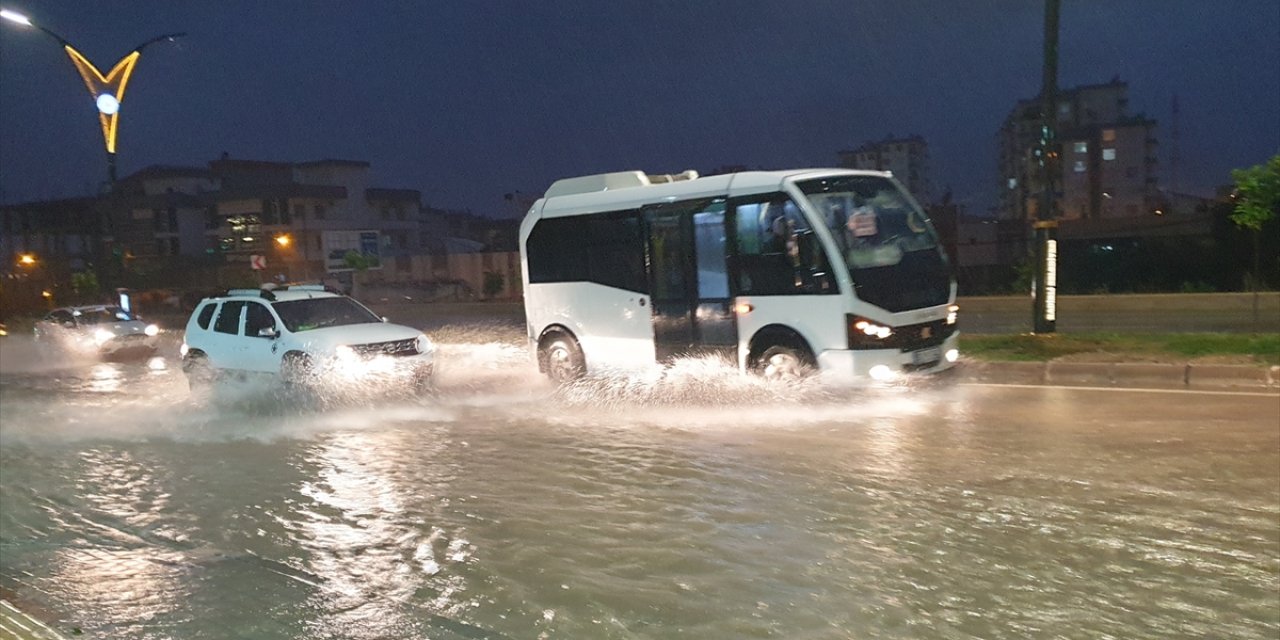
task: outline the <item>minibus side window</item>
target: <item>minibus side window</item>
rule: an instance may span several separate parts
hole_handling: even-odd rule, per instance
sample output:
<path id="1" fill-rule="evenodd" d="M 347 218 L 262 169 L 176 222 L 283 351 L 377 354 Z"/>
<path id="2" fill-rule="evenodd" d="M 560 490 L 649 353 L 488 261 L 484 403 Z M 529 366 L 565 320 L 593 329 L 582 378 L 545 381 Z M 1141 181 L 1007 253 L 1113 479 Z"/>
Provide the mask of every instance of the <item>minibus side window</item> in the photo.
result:
<path id="1" fill-rule="evenodd" d="M 741 295 L 772 295 L 833 294 L 838 292 L 825 253 L 805 218 L 795 203 L 783 194 L 772 194 L 766 197 L 737 201 L 734 208 L 736 247 L 736 294 Z"/>

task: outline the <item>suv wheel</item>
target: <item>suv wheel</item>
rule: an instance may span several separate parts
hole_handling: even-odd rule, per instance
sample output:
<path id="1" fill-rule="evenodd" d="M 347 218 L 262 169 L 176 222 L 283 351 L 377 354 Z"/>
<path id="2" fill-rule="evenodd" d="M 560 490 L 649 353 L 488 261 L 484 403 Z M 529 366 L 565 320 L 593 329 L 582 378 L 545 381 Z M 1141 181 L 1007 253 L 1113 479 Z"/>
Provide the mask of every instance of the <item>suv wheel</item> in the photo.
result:
<path id="1" fill-rule="evenodd" d="M 208 361 L 207 357 L 199 353 L 188 355 L 183 364 L 183 370 L 187 378 L 190 391 L 203 391 L 212 387 L 216 379 L 216 373 Z"/>
<path id="2" fill-rule="evenodd" d="M 314 367 L 312 360 L 307 354 L 292 352 L 285 355 L 281 363 L 280 372 L 281 378 L 286 385 L 305 386 L 311 381 Z"/>
<path id="3" fill-rule="evenodd" d="M 427 365 L 416 372 L 413 378 L 413 388 L 416 393 L 424 395 L 432 393 L 435 387 L 433 366 Z"/>

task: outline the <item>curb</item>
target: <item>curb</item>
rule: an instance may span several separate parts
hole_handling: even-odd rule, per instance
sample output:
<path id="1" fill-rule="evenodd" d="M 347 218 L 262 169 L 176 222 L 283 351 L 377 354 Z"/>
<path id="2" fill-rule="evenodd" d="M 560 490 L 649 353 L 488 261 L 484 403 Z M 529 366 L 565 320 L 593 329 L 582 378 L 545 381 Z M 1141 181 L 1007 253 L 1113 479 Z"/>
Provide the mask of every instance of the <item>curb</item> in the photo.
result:
<path id="1" fill-rule="evenodd" d="M 1254 365 L 1212 365 L 1161 363 L 1098 363 L 1076 362 L 968 361 L 961 366 L 960 376 L 963 381 L 1002 384 L 1045 384 L 1069 386 L 1110 386 L 1134 388 L 1212 390 L 1234 389 L 1249 390 L 1280 390 L 1280 366 Z"/>

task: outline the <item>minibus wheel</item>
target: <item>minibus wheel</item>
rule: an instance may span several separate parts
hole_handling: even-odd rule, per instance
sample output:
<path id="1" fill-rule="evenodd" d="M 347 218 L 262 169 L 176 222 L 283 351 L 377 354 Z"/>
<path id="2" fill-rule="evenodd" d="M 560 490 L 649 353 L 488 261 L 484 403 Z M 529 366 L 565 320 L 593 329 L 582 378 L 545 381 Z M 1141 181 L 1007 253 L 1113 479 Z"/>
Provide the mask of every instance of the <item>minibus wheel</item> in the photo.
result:
<path id="1" fill-rule="evenodd" d="M 545 366 L 545 372 L 552 381 L 558 383 L 565 383 L 581 377 L 585 371 L 585 365 L 581 349 L 575 339 L 563 333 L 557 332 L 547 336 L 544 340 L 541 349 L 541 358 Z"/>
<path id="2" fill-rule="evenodd" d="M 775 345 L 766 349 L 756 360 L 753 368 L 756 373 L 769 380 L 787 380 L 803 378 L 811 374 L 815 368 L 812 356 L 806 350 L 786 345 Z"/>

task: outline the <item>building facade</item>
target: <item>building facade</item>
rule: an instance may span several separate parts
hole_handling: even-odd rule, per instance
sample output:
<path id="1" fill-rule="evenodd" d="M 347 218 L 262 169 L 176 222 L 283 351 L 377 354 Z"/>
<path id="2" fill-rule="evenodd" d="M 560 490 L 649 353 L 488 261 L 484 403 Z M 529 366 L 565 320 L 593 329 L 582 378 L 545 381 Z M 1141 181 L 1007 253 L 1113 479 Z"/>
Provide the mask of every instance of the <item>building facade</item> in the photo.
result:
<path id="1" fill-rule="evenodd" d="M 1063 220 L 1084 220 L 1126 218 L 1153 215 L 1159 208 L 1156 121 L 1141 115 L 1130 115 L 1128 108 L 1127 84 L 1117 78 L 1105 84 L 1080 86 L 1060 92 L 1057 103 L 1057 135 L 1061 151 L 1057 218 Z M 1041 188 L 1036 150 L 1041 135 L 1040 100 L 1034 98 L 1020 101 L 1006 118 L 998 134 L 1000 185 L 999 216 L 1004 219 L 1028 221 L 1046 217 L 1039 211 Z"/>
<path id="2" fill-rule="evenodd" d="M 866 143 L 852 150 L 838 152 L 840 166 L 844 168 L 884 171 L 890 171 L 911 193 L 920 202 L 925 205 L 933 204 L 933 189 L 930 176 L 928 144 L 921 136 L 914 135 L 903 138 L 886 137 L 883 141 Z"/>

